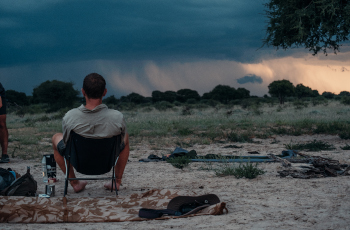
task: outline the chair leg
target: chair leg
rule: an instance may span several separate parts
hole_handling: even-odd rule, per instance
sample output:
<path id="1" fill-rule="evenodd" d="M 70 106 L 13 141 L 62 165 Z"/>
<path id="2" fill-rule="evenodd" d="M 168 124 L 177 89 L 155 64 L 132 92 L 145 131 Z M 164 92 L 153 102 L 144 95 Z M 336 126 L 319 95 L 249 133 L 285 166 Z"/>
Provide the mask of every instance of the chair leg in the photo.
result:
<path id="1" fill-rule="evenodd" d="M 66 169 L 65 184 L 64 193 L 64 197 L 66 196 L 68 187 L 68 181 L 69 173 L 70 161 L 68 164 L 68 168 L 67 166 L 66 159 L 64 158 Z"/>
<path id="2" fill-rule="evenodd" d="M 111 193 L 113 190 L 113 186 L 115 185 L 116 196 L 118 196 L 117 184 L 116 181 L 115 168 L 119 157 L 119 155 L 115 161 L 115 163 L 113 167 L 112 178 L 112 184 Z"/>
<path id="3" fill-rule="evenodd" d="M 115 164 L 112 169 L 113 173 L 112 171 L 112 180 L 111 193 L 113 190 L 113 186 L 114 186 L 116 191 L 116 195 L 118 195 L 116 182 L 115 171 Z"/>

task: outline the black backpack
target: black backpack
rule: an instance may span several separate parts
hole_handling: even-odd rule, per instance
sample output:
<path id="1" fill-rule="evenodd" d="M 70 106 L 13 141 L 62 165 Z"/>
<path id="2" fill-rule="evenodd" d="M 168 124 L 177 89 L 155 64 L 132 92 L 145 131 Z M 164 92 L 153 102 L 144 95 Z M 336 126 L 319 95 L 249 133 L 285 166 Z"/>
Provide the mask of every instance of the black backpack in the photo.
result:
<path id="1" fill-rule="evenodd" d="M 11 184 L 15 179 L 14 175 L 9 171 L 13 171 L 10 169 L 8 169 L 0 168 L 0 192 L 4 189 L 11 185 Z"/>
<path id="2" fill-rule="evenodd" d="M 12 182 L 11 185 L 1 191 L 0 195 L 7 196 L 34 196 L 36 195 L 37 187 L 37 183 L 34 179 L 30 173 L 30 169 L 28 166 L 27 171 L 27 173 L 19 178 Z"/>

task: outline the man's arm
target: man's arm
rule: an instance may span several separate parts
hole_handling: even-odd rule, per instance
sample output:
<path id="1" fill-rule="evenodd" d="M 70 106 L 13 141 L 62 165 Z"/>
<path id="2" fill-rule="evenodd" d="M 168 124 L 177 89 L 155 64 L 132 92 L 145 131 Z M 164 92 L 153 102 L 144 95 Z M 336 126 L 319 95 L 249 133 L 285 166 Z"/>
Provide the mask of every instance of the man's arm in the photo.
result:
<path id="1" fill-rule="evenodd" d="M 126 165 L 128 160 L 130 150 L 129 147 L 129 136 L 126 132 L 125 134 L 124 141 L 125 146 L 123 150 L 121 151 L 116 165 L 115 172 L 117 183 L 117 189 L 119 189 L 124 171 Z"/>
<path id="2" fill-rule="evenodd" d="M 3 105 L 2 102 L 2 97 L 0 95 L 0 107 L 1 109 Z"/>

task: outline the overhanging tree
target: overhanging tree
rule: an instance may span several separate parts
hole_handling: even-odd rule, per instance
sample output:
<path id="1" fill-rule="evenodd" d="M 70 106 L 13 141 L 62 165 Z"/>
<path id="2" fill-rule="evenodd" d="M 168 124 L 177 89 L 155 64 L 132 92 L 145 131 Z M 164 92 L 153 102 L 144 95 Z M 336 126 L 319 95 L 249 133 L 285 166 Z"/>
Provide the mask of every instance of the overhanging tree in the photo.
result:
<path id="1" fill-rule="evenodd" d="M 29 103 L 28 97 L 27 97 L 25 93 L 21 92 L 18 92 L 14 90 L 6 90 L 6 97 L 8 101 L 12 103 L 16 103 L 18 105 L 28 105 Z"/>
<path id="2" fill-rule="evenodd" d="M 304 84 L 298 84 L 295 88 L 295 93 L 296 95 L 299 99 L 303 97 L 312 97 L 314 96 L 313 92 L 311 88 L 303 85 Z"/>
<path id="3" fill-rule="evenodd" d="M 236 90 L 236 89 L 227 85 L 217 85 L 213 90 L 208 93 L 203 94 L 202 100 L 203 99 L 212 99 L 226 104 L 230 101 L 238 98 L 238 94 Z"/>
<path id="4" fill-rule="evenodd" d="M 75 102 L 77 101 L 78 97 L 79 91 L 74 89 L 72 82 L 64 82 L 56 80 L 50 81 L 49 80 L 42 83 L 38 86 L 33 89 L 33 103 L 47 103 L 49 106 L 49 110 L 50 112 L 58 110 L 62 108 L 72 107 Z"/>
<path id="5" fill-rule="evenodd" d="M 268 85 L 268 86 L 269 91 L 268 92 L 271 96 L 279 98 L 280 104 L 284 104 L 285 98 L 285 97 L 294 95 L 294 86 L 290 81 L 286 80 L 276 80 L 278 81 L 274 81 Z"/>
<path id="6" fill-rule="evenodd" d="M 177 91 L 176 94 L 177 95 L 176 100 L 180 102 L 185 102 L 190 99 L 196 99 L 194 100 L 198 101 L 200 100 L 200 96 L 197 91 L 189 89 L 181 89 Z"/>
<path id="7" fill-rule="evenodd" d="M 314 55 L 322 50 L 327 56 L 327 48 L 332 49 L 335 53 L 339 51 L 340 43 L 349 40 L 350 30 L 350 0 L 269 0 L 269 2 L 264 4 L 266 8 L 265 13 L 268 19 L 268 25 L 266 31 L 266 36 L 262 44 L 284 49 L 301 46 L 309 49 Z"/>

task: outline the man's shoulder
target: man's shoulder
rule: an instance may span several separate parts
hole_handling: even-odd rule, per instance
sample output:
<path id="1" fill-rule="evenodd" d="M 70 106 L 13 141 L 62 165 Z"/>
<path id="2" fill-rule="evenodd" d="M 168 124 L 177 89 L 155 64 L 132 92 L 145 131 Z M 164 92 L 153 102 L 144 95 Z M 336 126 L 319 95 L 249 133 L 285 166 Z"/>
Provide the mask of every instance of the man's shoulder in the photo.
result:
<path id="1" fill-rule="evenodd" d="M 123 116 L 123 115 L 120 111 L 113 109 L 108 108 L 107 113 L 109 117 L 114 117 L 121 118 L 122 120 Z"/>
<path id="2" fill-rule="evenodd" d="M 79 110 L 80 107 L 77 108 L 74 108 L 68 111 L 63 118 L 64 119 L 65 119 L 76 116 L 82 112 Z"/>

